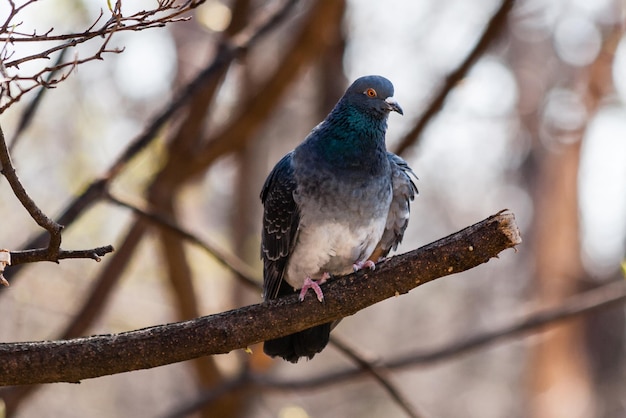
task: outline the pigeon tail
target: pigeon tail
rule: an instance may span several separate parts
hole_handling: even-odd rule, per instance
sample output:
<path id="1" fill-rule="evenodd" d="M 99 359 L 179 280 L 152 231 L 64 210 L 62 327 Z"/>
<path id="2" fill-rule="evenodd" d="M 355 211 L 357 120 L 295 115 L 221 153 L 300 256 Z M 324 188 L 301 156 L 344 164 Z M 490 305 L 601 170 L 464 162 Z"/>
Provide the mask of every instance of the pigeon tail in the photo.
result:
<path id="1" fill-rule="evenodd" d="M 297 363 L 300 358 L 305 357 L 312 359 L 314 355 L 322 351 L 328 343 L 331 329 L 332 323 L 326 323 L 292 334 L 265 342 L 263 348 L 264 353 L 272 357 L 280 357 L 292 363 Z"/>

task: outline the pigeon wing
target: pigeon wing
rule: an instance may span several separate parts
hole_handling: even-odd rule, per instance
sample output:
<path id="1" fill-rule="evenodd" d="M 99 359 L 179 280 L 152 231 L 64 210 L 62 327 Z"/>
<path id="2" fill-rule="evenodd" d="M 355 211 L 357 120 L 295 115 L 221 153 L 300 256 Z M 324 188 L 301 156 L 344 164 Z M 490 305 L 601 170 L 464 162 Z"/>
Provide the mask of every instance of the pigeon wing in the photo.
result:
<path id="1" fill-rule="evenodd" d="M 417 180 L 416 175 L 404 160 L 400 157 L 388 151 L 387 156 L 389 160 L 391 168 L 392 184 L 392 199 L 389 210 L 383 235 L 374 252 L 369 259 L 376 262 L 387 255 L 391 250 L 395 250 L 402 240 L 405 231 L 408 224 L 410 212 L 410 203 L 414 198 L 418 191 L 412 177 Z"/>
<path id="2" fill-rule="evenodd" d="M 292 153 L 289 153 L 278 162 L 266 180 L 260 196 L 264 206 L 261 251 L 261 256 L 264 266 L 264 272 L 263 295 L 265 300 L 272 299 L 278 297 L 287 263 L 295 245 L 300 219 L 300 214 L 293 196 L 296 186 L 292 163 Z"/>

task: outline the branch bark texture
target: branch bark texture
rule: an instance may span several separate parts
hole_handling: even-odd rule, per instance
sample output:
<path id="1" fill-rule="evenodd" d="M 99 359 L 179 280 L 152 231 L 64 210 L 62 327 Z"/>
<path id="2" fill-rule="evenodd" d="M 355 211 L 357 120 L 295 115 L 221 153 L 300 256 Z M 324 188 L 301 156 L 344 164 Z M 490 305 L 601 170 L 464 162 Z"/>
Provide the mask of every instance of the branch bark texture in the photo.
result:
<path id="1" fill-rule="evenodd" d="M 101 335 L 71 340 L 0 344 L 0 385 L 13 385 L 58 382 L 78 382 L 83 379 L 155 367 L 208 355 L 220 354 L 247 347 L 258 342 L 288 334 L 316 325 L 351 315 L 368 306 L 394 296 L 407 293 L 412 289 L 440 277 L 470 269 L 484 263 L 504 250 L 522 242 L 512 213 L 503 211 L 456 233 L 408 253 L 388 259 L 378 264 L 375 271 L 359 272 L 331 280 L 324 285 L 325 303 L 319 303 L 312 295 L 300 303 L 296 295 L 200 318 L 113 335 Z"/>

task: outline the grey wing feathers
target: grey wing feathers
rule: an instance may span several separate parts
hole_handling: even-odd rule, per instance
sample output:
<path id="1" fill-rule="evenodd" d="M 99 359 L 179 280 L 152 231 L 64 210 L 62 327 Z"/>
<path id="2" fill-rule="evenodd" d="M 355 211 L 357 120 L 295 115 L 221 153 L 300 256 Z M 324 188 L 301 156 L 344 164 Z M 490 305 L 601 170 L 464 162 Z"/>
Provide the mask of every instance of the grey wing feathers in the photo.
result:
<path id="1" fill-rule="evenodd" d="M 261 193 L 261 199 L 264 206 L 261 249 L 261 256 L 264 266 L 264 272 L 263 295 L 265 300 L 277 298 L 288 260 L 295 244 L 300 218 L 299 211 L 293 197 L 296 186 L 290 153 L 278 162 L 266 180 Z"/>
<path id="2" fill-rule="evenodd" d="M 387 155 L 390 161 L 392 176 L 392 186 L 393 190 L 391 203 L 384 232 L 379 245 L 380 257 L 385 257 L 391 250 L 395 250 L 402 240 L 405 231 L 408 224 L 410 211 L 410 203 L 414 198 L 418 191 L 411 177 L 417 179 L 416 175 L 404 160 L 400 157 L 388 151 Z"/>

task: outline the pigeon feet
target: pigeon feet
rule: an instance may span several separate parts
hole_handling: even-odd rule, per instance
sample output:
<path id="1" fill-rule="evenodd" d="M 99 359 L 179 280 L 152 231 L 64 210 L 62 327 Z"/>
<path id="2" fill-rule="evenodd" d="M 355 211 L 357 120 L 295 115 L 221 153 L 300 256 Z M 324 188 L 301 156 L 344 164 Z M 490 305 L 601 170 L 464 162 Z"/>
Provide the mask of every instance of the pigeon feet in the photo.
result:
<path id="1" fill-rule="evenodd" d="M 313 280 L 309 277 L 306 278 L 301 289 L 299 297 L 299 301 L 302 302 L 304 299 L 308 289 L 312 289 L 315 293 L 319 302 L 323 302 L 324 297 L 321 289 L 319 285 L 325 283 L 328 278 L 330 278 L 330 274 L 326 271 L 318 281 Z"/>
<path id="2" fill-rule="evenodd" d="M 369 260 L 363 261 L 358 261 L 354 264 L 353 265 L 353 269 L 355 272 L 360 270 L 364 268 L 369 268 L 367 269 L 374 270 L 375 268 L 375 263 L 371 260 L 367 259 Z"/>

